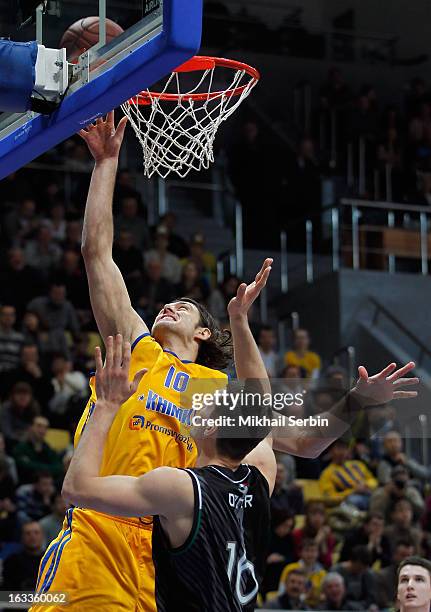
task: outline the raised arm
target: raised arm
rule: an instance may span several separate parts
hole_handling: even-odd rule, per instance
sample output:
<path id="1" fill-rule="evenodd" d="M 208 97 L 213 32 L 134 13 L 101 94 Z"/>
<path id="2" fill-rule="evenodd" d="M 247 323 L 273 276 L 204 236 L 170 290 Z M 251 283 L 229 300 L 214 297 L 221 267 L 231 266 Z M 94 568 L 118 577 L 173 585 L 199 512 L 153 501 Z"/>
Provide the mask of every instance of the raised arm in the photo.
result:
<path id="1" fill-rule="evenodd" d="M 133 308 L 122 276 L 112 257 L 113 238 L 114 234 L 112 207 L 119 153 L 124 135 L 127 119 L 123 118 L 115 130 L 114 113 L 110 112 L 105 121 L 101 118 L 94 124 L 80 132 L 81 137 L 85 140 L 95 160 L 95 166 L 93 172 L 85 211 L 82 244 L 82 252 L 87 272 L 92 308 L 100 333 L 105 340 L 110 335 L 121 333 L 126 341 L 132 342 L 143 333 L 148 332 L 148 328 Z"/>
<path id="2" fill-rule="evenodd" d="M 359 376 L 357 383 L 346 395 L 329 410 L 318 415 L 323 419 L 327 419 L 328 425 L 324 427 L 289 427 L 289 436 L 275 434 L 273 444 L 275 450 L 309 458 L 316 458 L 337 439 L 345 433 L 355 421 L 362 411 L 400 399 L 411 399 L 417 397 L 417 391 L 407 391 L 402 388 L 419 384 L 419 379 L 415 377 L 405 378 L 415 367 L 415 362 L 410 362 L 397 370 L 395 363 L 390 364 L 376 375 L 370 377 L 364 365 L 358 368 Z"/>
<path id="3" fill-rule="evenodd" d="M 261 269 L 256 276 L 254 281 L 249 285 L 243 283 L 238 287 L 237 295 L 229 302 L 228 311 L 233 341 L 235 365 L 238 378 L 242 380 L 248 380 L 259 381 L 260 393 L 264 394 L 272 392 L 266 368 L 264 364 L 257 345 L 250 328 L 248 318 L 248 312 L 252 304 L 257 298 L 266 284 L 271 271 L 272 259 L 266 259 Z M 272 445 L 272 436 L 270 435 L 244 458 L 244 462 L 258 467 L 268 482 L 271 494 L 274 487 L 276 471 L 276 463 Z"/>
<path id="4" fill-rule="evenodd" d="M 68 503 L 115 515 L 132 516 L 160 515 L 169 519 L 173 513 L 177 516 L 192 516 L 194 496 L 192 483 L 188 474 L 172 468 L 162 467 L 152 471 L 138 478 L 127 476 L 99 476 L 106 436 L 120 407 L 137 389 L 140 381 L 146 370 L 139 371 L 132 382 L 129 381 L 130 343 L 123 344 L 122 336 L 118 335 L 114 340 L 110 335 L 106 342 L 107 353 L 105 367 L 103 367 L 100 349 L 96 348 L 96 378 L 97 402 L 91 419 L 89 420 L 74 454 L 63 484 L 62 495 Z"/>

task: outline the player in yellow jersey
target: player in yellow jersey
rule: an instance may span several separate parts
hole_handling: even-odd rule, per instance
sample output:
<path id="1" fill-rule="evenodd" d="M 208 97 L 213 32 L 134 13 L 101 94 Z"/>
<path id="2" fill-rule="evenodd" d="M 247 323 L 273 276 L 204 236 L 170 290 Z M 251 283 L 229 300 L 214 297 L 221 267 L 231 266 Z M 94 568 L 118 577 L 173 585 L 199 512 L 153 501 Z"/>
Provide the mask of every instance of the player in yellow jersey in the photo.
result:
<path id="1" fill-rule="evenodd" d="M 161 466 L 186 467 L 194 465 L 197 453 L 194 442 L 188 434 L 191 412 L 189 397 L 192 391 L 210 392 L 226 384 L 227 376 L 219 371 L 228 365 L 232 357 L 231 333 L 219 330 L 211 314 L 201 305 L 189 299 L 182 299 L 166 305 L 157 316 L 151 332 L 133 308 L 122 276 L 112 257 L 113 230 L 112 203 L 119 153 L 126 123 L 124 118 L 115 130 L 113 112 L 105 120 L 101 119 L 82 133 L 96 162 L 89 191 L 84 221 L 82 250 L 86 267 L 93 311 L 102 339 L 119 332 L 132 345 L 131 376 L 149 370 L 139 384 L 137 392 L 122 407 L 113 424 L 105 445 L 101 475 L 122 474 L 139 476 Z M 68 509 L 62 532 L 49 546 L 41 562 L 36 588 L 38 593 L 68 592 L 70 602 L 67 609 L 82 612 L 154 611 L 154 573 L 151 555 L 152 519 L 143 517 L 124 519 L 80 508 Z M 254 283 L 248 287 L 247 299 L 250 304 L 259 294 L 269 276 L 271 260 L 266 260 Z M 92 394 L 77 429 L 75 440 L 76 445 L 94 407 L 96 398 L 93 378 L 90 382 Z M 31 612 L 62 610 L 60 606 L 34 605 Z M 244 297 L 246 285 L 239 291 Z"/>

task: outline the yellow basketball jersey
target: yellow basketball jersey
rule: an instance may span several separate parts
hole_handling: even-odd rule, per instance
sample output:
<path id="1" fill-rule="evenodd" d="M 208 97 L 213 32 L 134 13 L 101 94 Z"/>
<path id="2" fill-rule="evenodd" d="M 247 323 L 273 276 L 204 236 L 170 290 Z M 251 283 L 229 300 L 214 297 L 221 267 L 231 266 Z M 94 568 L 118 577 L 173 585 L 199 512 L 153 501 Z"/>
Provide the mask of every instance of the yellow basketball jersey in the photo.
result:
<path id="1" fill-rule="evenodd" d="M 101 471 L 101 476 L 114 475 L 124 475 L 139 476 L 160 466 L 185 467 L 194 465 L 197 456 L 196 445 L 189 435 L 190 421 L 193 411 L 191 394 L 198 392 L 210 393 L 226 385 L 227 379 L 225 373 L 186 361 L 182 361 L 173 353 L 165 350 L 147 333 L 137 339 L 132 346 L 130 373 L 131 380 L 137 371 L 147 367 L 148 371 L 143 378 L 136 393 L 121 407 L 114 420 L 106 441 Z M 79 423 L 75 436 L 75 447 L 96 402 L 95 380 L 93 376 L 90 381 L 92 394 Z"/>

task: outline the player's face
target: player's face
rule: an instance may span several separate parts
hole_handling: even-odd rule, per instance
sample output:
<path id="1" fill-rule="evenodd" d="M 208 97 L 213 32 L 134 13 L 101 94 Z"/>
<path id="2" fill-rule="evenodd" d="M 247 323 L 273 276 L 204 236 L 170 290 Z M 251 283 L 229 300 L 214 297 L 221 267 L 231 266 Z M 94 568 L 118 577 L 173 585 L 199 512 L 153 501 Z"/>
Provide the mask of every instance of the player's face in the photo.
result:
<path id="1" fill-rule="evenodd" d="M 429 606 L 431 601 L 431 582 L 430 575 L 427 569 L 416 565 L 407 565 L 402 568 L 399 576 L 398 585 L 397 598 L 400 604 L 402 610 L 411 609 Z"/>
<path id="2" fill-rule="evenodd" d="M 324 592 L 327 598 L 332 601 L 338 601 L 343 599 L 345 591 L 342 580 L 334 579 L 327 583 L 324 588 Z"/>
<path id="3" fill-rule="evenodd" d="M 174 333 L 186 341 L 193 341 L 199 329 L 200 313 L 194 304 L 179 301 L 166 304 L 159 313 L 156 318 L 152 330 L 152 334 L 155 339 L 160 342 L 168 335 Z"/>

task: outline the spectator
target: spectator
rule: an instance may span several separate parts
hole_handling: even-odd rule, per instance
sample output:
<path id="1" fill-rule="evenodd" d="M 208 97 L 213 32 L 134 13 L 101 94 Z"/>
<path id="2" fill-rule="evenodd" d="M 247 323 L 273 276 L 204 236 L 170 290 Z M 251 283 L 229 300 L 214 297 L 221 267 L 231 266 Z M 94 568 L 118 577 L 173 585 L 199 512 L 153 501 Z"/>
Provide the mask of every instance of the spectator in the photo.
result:
<path id="1" fill-rule="evenodd" d="M 9 591 L 29 591 L 33 592 L 37 579 L 39 566 L 43 553 L 43 533 L 39 524 L 34 521 L 27 521 L 22 526 L 21 533 L 22 551 L 11 555 L 5 559 L 3 567 L 3 583 L 2 588 Z"/>
<path id="2" fill-rule="evenodd" d="M 60 187 L 61 177 L 56 177 L 53 173 L 51 176 L 44 176 L 41 182 L 37 185 L 38 192 L 40 191 L 40 199 L 43 203 L 43 207 L 46 212 L 58 204 L 63 204 L 62 199 L 63 195 L 63 191 Z"/>
<path id="3" fill-rule="evenodd" d="M 276 377 L 279 367 L 279 357 L 275 349 L 276 347 L 276 337 L 274 331 L 271 326 L 261 326 L 258 338 L 258 345 L 259 351 L 266 368 L 269 377 Z"/>
<path id="4" fill-rule="evenodd" d="M 415 549 L 415 554 L 422 554 L 422 548 L 421 550 L 423 535 L 421 530 L 413 525 L 413 507 L 411 502 L 407 499 L 400 499 L 394 503 L 392 511 L 390 524 L 386 527 L 384 533 L 393 544 L 399 540 L 411 539 L 414 543 Z"/>
<path id="5" fill-rule="evenodd" d="M 176 291 L 177 295 L 191 298 L 199 302 L 205 302 L 209 295 L 209 288 L 207 280 L 202 277 L 195 261 L 190 259 L 191 260 L 186 261 L 182 270 L 181 282 L 176 287 Z"/>
<path id="6" fill-rule="evenodd" d="M 14 449 L 14 455 L 18 469 L 21 483 L 26 483 L 33 482 L 38 472 L 45 472 L 49 474 L 55 479 L 60 478 L 63 472 L 62 464 L 58 455 L 47 443 L 45 439 L 49 426 L 49 422 L 44 416 L 36 416 L 28 431 L 26 440 L 16 445 Z"/>
<path id="7" fill-rule="evenodd" d="M 46 406 L 53 394 L 53 388 L 50 379 L 45 374 L 40 360 L 38 347 L 34 344 L 26 344 L 22 347 L 21 354 L 21 361 L 19 366 L 8 374 L 5 390 L 8 394 L 11 388 L 18 382 L 26 382 L 32 387 L 35 398 L 41 406 Z"/>
<path id="8" fill-rule="evenodd" d="M 84 375 L 80 372 L 72 369 L 72 364 L 65 355 L 58 354 L 54 356 L 52 363 L 52 370 L 53 374 L 52 383 L 54 390 L 54 394 L 49 403 L 49 410 L 53 426 L 66 429 L 68 425 L 68 405 L 74 396 L 85 399 L 87 395 L 88 381 Z"/>
<path id="9" fill-rule="evenodd" d="M 59 244 L 60 244 L 65 240 L 66 234 L 65 205 L 61 201 L 57 201 L 52 204 L 49 214 L 49 217 L 43 221 L 51 230 L 53 240 Z"/>
<path id="10" fill-rule="evenodd" d="M 43 361 L 46 356 L 51 353 L 61 351 L 59 352 L 67 353 L 69 349 L 66 338 L 62 330 L 43 330 L 41 324 L 39 315 L 33 312 L 27 311 L 23 317 L 22 332 L 24 336 L 25 344 L 37 346 L 40 355 Z"/>
<path id="11" fill-rule="evenodd" d="M 306 506 L 304 527 L 293 530 L 293 536 L 295 543 L 295 551 L 298 557 L 304 540 L 313 540 L 319 548 L 319 562 L 324 568 L 329 569 L 332 565 L 332 557 L 336 544 L 336 540 L 328 524 L 324 505 L 316 501 L 310 501 Z"/>
<path id="12" fill-rule="evenodd" d="M 36 208 L 36 202 L 30 198 L 25 198 L 20 203 L 19 207 L 16 207 L 6 216 L 4 226 L 8 243 L 13 246 L 21 246 L 37 229 L 39 223 L 39 219 Z"/>
<path id="13" fill-rule="evenodd" d="M 287 200 L 289 204 L 283 211 L 283 225 L 291 227 L 292 222 L 297 224 L 306 214 L 313 217 L 314 225 L 313 235 L 317 237 L 321 235 L 320 225 L 321 193 L 321 174 L 320 163 L 316 154 L 314 141 L 309 137 L 305 137 L 298 144 L 296 157 L 288 170 L 287 183 Z M 298 231 L 289 232 L 289 246 L 294 250 L 303 250 L 305 246 L 305 233 Z"/>
<path id="14" fill-rule="evenodd" d="M 71 220 L 67 221 L 66 228 L 66 236 L 64 241 L 61 246 L 63 251 L 67 251 L 72 250 L 80 254 L 81 250 L 81 245 L 82 233 L 81 222 L 77 220 Z"/>
<path id="15" fill-rule="evenodd" d="M 271 533 L 267 559 L 265 573 L 261 589 L 263 593 L 276 590 L 278 589 L 282 570 L 286 565 L 296 560 L 294 541 L 292 534 L 295 521 L 295 516 L 291 509 L 278 509 L 271 511 Z"/>
<path id="16" fill-rule="evenodd" d="M 37 476 L 34 484 L 24 484 L 19 487 L 16 492 L 18 515 L 18 520 L 22 526 L 25 522 L 34 520 L 37 521 L 50 513 L 52 501 L 55 490 L 52 476 L 48 473 L 41 472 Z"/>
<path id="17" fill-rule="evenodd" d="M 341 109 L 347 107 L 351 100 L 351 92 L 349 87 L 346 83 L 342 74 L 338 68 L 332 67 L 328 72 L 327 80 L 322 85 L 320 91 L 320 102 L 323 109 Z"/>
<path id="18" fill-rule="evenodd" d="M 415 550 L 415 546 L 412 540 L 408 539 L 399 540 L 394 544 L 391 559 L 391 563 L 377 573 L 377 593 L 378 597 L 377 602 L 380 609 L 392 608 L 395 604 L 396 600 L 396 594 L 397 572 L 399 564 L 407 557 L 414 555 Z"/>
<path id="19" fill-rule="evenodd" d="M 376 575 L 370 570 L 371 560 L 371 554 L 365 546 L 357 546 L 352 550 L 350 559 L 333 566 L 333 570 L 341 575 L 344 579 L 346 590 L 346 597 L 350 600 L 355 601 L 362 605 L 363 609 L 367 609 L 376 604 L 377 588 Z"/>
<path id="20" fill-rule="evenodd" d="M 17 535 L 16 530 L 17 526 L 15 498 L 15 483 L 10 474 L 9 466 L 4 457 L 0 457 L 0 542 L 13 541 Z"/>
<path id="21" fill-rule="evenodd" d="M 65 144 L 65 149 L 67 153 L 64 162 L 67 169 L 73 171 L 87 173 L 91 171 L 93 166 L 93 162 L 89 154 L 88 149 L 84 144 L 77 140 L 69 139 Z"/>
<path id="22" fill-rule="evenodd" d="M 417 518 L 421 515 L 425 507 L 425 503 L 419 491 L 413 486 L 409 485 L 409 472 L 404 466 L 401 465 L 394 467 L 391 473 L 391 481 L 382 487 L 380 487 L 373 492 L 370 502 L 370 510 L 380 512 L 387 518 L 388 518 L 398 500 L 403 499 L 407 499 L 412 505 L 414 513 Z"/>
<path id="23" fill-rule="evenodd" d="M 335 390 L 339 389 L 345 392 L 349 390 L 349 382 L 348 375 L 345 369 L 339 366 L 333 365 L 326 369 L 324 378 L 326 385 L 330 388 Z"/>
<path id="24" fill-rule="evenodd" d="M 4 305 L 0 309 L 0 374 L 8 373 L 19 365 L 20 354 L 24 341 L 23 335 L 14 329 L 16 318 L 16 311 L 14 306 Z"/>
<path id="25" fill-rule="evenodd" d="M 383 406 L 376 406 L 371 410 L 366 411 L 363 421 L 359 425 L 355 434 L 357 438 L 366 441 L 369 448 L 369 452 L 372 465 L 377 467 L 378 462 L 384 454 L 383 441 L 384 434 L 389 431 L 397 429 L 397 423 L 395 417 L 395 411 L 392 405 L 387 404 Z"/>
<path id="26" fill-rule="evenodd" d="M 369 150 L 372 150 L 371 146 L 375 144 L 375 138 L 378 133 L 378 113 L 375 105 L 369 95 L 368 96 L 369 90 L 363 89 L 357 99 L 351 116 L 350 129 L 353 138 L 363 137 L 366 144 L 371 144 Z"/>
<path id="27" fill-rule="evenodd" d="M 405 111 L 408 117 L 414 117 L 419 115 L 421 111 L 423 104 L 427 101 L 428 97 L 426 90 L 426 86 L 424 81 L 422 78 L 416 77 L 410 81 L 409 87 L 407 93 L 405 103 Z"/>
<path id="28" fill-rule="evenodd" d="M 316 609 L 331 611 L 340 611 L 347 610 L 351 611 L 362 610 L 364 609 L 360 603 L 353 600 L 347 599 L 346 589 L 343 576 L 336 572 L 331 571 L 323 578 L 322 585 L 322 596 L 320 604 Z"/>
<path id="29" fill-rule="evenodd" d="M 182 268 L 179 258 L 168 251 L 168 244 L 169 240 L 168 235 L 168 230 L 163 226 L 159 226 L 156 231 L 156 234 L 154 248 L 149 250 L 145 255 L 145 261 L 146 265 L 153 260 L 159 261 L 161 265 L 162 270 L 161 277 L 175 284 L 179 284 L 181 277 L 181 272 Z"/>
<path id="30" fill-rule="evenodd" d="M 27 304 L 32 298 L 42 293 L 44 289 L 44 284 L 40 273 L 37 269 L 26 264 L 22 249 L 15 247 L 8 251 L 6 266 L 2 272 L 2 285 L 0 291 L 0 298 L 3 304 L 9 304 L 15 307 L 18 319 L 20 320 L 25 312 Z"/>
<path id="31" fill-rule="evenodd" d="M 190 253 L 190 249 L 186 241 L 180 236 L 174 232 L 177 220 L 176 215 L 172 212 L 168 212 L 160 218 L 160 225 L 164 226 L 168 229 L 169 239 L 168 250 L 175 255 L 181 259 L 187 258 Z"/>
<path id="32" fill-rule="evenodd" d="M 384 518 L 383 514 L 375 512 L 370 512 L 367 516 L 364 525 L 356 529 L 345 538 L 343 547 L 340 556 L 340 561 L 344 561 L 349 559 L 352 551 L 357 545 L 366 546 L 371 554 L 371 561 L 373 565 L 378 560 L 381 568 L 385 567 L 390 564 L 391 554 L 391 542 L 384 534 Z"/>
<path id="33" fill-rule="evenodd" d="M 41 224 L 37 232 L 35 240 L 31 240 L 26 244 L 24 252 L 26 263 L 35 267 L 44 274 L 44 278 L 48 278 L 49 274 L 58 263 L 61 257 L 61 249 L 53 240 L 52 232 L 49 225 L 45 224 Z"/>
<path id="34" fill-rule="evenodd" d="M 114 244 L 113 253 L 113 258 L 122 274 L 133 302 L 142 287 L 143 269 L 144 266 L 142 252 L 139 248 L 134 245 L 132 233 L 126 229 L 122 229 L 118 234 L 118 238 Z"/>
<path id="35" fill-rule="evenodd" d="M 0 461 L 2 461 L 6 464 L 7 468 L 7 473 L 12 480 L 15 487 L 18 482 L 18 474 L 16 464 L 14 458 L 10 456 L 6 453 L 6 446 L 5 441 L 4 434 L 0 432 Z"/>
<path id="36" fill-rule="evenodd" d="M 81 257 L 76 251 L 68 250 L 63 253 L 61 264 L 57 269 L 53 275 L 53 281 L 56 286 L 64 286 L 68 297 L 73 306 L 79 310 L 90 310 L 89 293 L 87 287 L 87 281 L 83 270 Z"/>
<path id="37" fill-rule="evenodd" d="M 420 189 L 415 198 L 415 203 L 421 206 L 431 206 L 431 174 L 422 174 L 420 182 Z"/>
<path id="38" fill-rule="evenodd" d="M 293 338 L 293 349 L 285 354 L 284 360 L 286 365 L 293 365 L 298 366 L 304 369 L 308 377 L 316 378 L 319 374 L 321 366 L 321 360 L 318 354 L 309 350 L 311 341 L 307 330 L 303 329 L 298 329 L 294 331 Z"/>
<path id="39" fill-rule="evenodd" d="M 213 289 L 209 297 L 208 306 L 211 313 L 216 319 L 218 321 L 222 321 L 226 316 L 226 311 L 228 304 L 233 297 L 235 297 L 238 288 L 240 284 L 240 280 L 235 276 L 228 276 L 217 288 Z"/>
<path id="40" fill-rule="evenodd" d="M 168 303 L 177 297 L 174 285 L 169 281 L 162 277 L 162 267 L 161 262 L 155 258 L 150 260 L 146 263 L 145 270 L 145 278 L 140 288 L 136 302 L 139 309 L 143 311 L 145 320 L 151 325 L 157 315 L 162 308 L 164 304 Z"/>
<path id="41" fill-rule="evenodd" d="M 305 602 L 312 608 L 316 606 L 319 600 L 321 585 L 323 579 L 327 572 L 318 561 L 319 551 L 319 546 L 313 539 L 309 540 L 305 539 L 302 544 L 299 561 L 288 565 L 283 570 L 281 577 L 281 584 L 285 583 L 287 575 L 294 569 L 302 569 L 307 579 L 306 590 L 306 595 Z"/>
<path id="42" fill-rule="evenodd" d="M 38 404 L 34 398 L 31 386 L 28 383 L 22 382 L 15 384 L 11 391 L 9 400 L 3 404 L 0 416 L 1 430 L 5 437 L 7 445 L 10 449 L 18 442 L 22 441 L 25 437 L 34 417 L 40 413 L 40 409 Z"/>
<path id="43" fill-rule="evenodd" d="M 277 598 L 265 603 L 265 608 L 273 610 L 309 610 L 310 608 L 305 604 L 304 599 L 306 592 L 306 576 L 304 570 L 296 569 L 289 572 L 283 586 L 284 590 Z"/>
<path id="44" fill-rule="evenodd" d="M 64 519 L 64 517 L 67 507 L 60 493 L 57 493 L 52 504 L 52 513 L 42 518 L 39 523 L 42 528 L 44 536 L 45 547 L 56 538 L 61 530 Z"/>
<path id="45" fill-rule="evenodd" d="M 286 393 L 290 393 L 295 399 L 293 406 L 286 406 L 286 408 L 281 411 L 287 416 L 293 415 L 299 418 L 303 417 L 305 413 L 305 408 L 303 398 L 307 386 L 307 382 L 305 378 L 305 371 L 298 366 L 289 365 L 284 367 L 281 372 L 280 377 L 281 392 Z"/>
<path id="46" fill-rule="evenodd" d="M 403 443 L 400 434 L 396 431 L 389 431 L 384 435 L 383 442 L 384 454 L 377 467 L 377 477 L 381 485 L 385 485 L 391 481 L 391 476 L 393 468 L 399 465 L 404 466 L 409 472 L 412 477 L 420 480 L 427 481 L 430 476 L 430 468 L 421 465 L 413 459 L 406 456 L 403 452 Z"/>
<path id="47" fill-rule="evenodd" d="M 90 372 L 95 371 L 95 363 L 94 356 L 89 347 L 89 335 L 85 332 L 81 332 L 78 336 L 77 341 L 74 342 L 72 360 L 74 370 L 81 372 L 87 379 Z"/>
<path id="48" fill-rule="evenodd" d="M 130 172 L 125 169 L 121 169 L 118 173 L 116 183 L 114 195 L 114 204 L 115 208 L 119 207 L 121 202 L 124 198 L 131 197 L 136 199 L 139 203 L 140 207 L 142 206 L 140 193 L 136 189 L 133 183 L 134 181 Z M 146 210 L 143 210 L 144 215 L 146 219 Z"/>
<path id="49" fill-rule="evenodd" d="M 245 248 L 258 248 L 262 246 L 268 247 L 267 239 L 270 235 L 268 223 L 271 220 L 262 218 L 261 211 L 262 204 L 268 196 L 269 181 L 265 180 L 271 170 L 267 167 L 271 164 L 272 156 L 265 154 L 266 145 L 263 134 L 255 120 L 248 120 L 243 124 L 240 136 L 234 144 L 229 154 L 229 173 L 237 195 L 242 205 L 243 211 L 243 239 Z M 274 169 L 272 164 L 272 174 Z"/>
<path id="50" fill-rule="evenodd" d="M 294 483 L 288 484 L 288 474 L 285 465 L 281 460 L 277 460 L 277 469 L 274 490 L 271 499 L 271 511 L 291 509 L 295 512 L 302 513 L 303 509 L 303 497 L 302 490 L 296 485 Z"/>
<path id="51" fill-rule="evenodd" d="M 188 260 L 194 262 L 199 270 L 199 274 L 205 278 L 209 286 L 214 286 L 215 282 L 216 264 L 216 259 L 214 255 L 205 249 L 205 236 L 201 233 L 197 233 L 192 236 L 190 243 L 190 254 Z"/>
<path id="52" fill-rule="evenodd" d="M 64 285 L 52 284 L 49 291 L 49 295 L 36 298 L 29 303 L 28 310 L 36 313 L 39 317 L 45 329 L 52 330 L 70 331 L 75 336 L 80 330 L 79 321 L 75 310 L 73 306 L 66 298 L 66 289 Z"/>
<path id="53" fill-rule="evenodd" d="M 338 503 L 344 501 L 353 505 L 362 510 L 368 509 L 370 494 L 377 486 L 377 481 L 362 461 L 348 459 L 349 451 L 347 443 L 341 439 L 333 444 L 330 450 L 331 463 L 322 473 L 319 480 L 320 487 L 323 495 L 327 500 L 333 503 Z"/>
<path id="54" fill-rule="evenodd" d="M 139 208 L 138 199 L 132 195 L 130 195 L 122 198 L 120 205 L 121 208 L 120 213 L 115 220 L 115 227 L 117 232 L 126 231 L 132 236 L 132 245 L 141 250 L 146 250 L 149 248 L 150 238 L 147 223 L 145 218 L 139 214 Z"/>
<path id="55" fill-rule="evenodd" d="M 377 158 L 380 184 L 385 184 L 387 168 L 389 166 L 391 170 L 392 190 L 392 198 L 396 201 L 402 201 L 404 194 L 403 176 L 402 149 L 399 132 L 394 126 L 387 129 L 383 139 L 381 140 L 377 150 Z"/>

